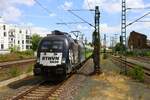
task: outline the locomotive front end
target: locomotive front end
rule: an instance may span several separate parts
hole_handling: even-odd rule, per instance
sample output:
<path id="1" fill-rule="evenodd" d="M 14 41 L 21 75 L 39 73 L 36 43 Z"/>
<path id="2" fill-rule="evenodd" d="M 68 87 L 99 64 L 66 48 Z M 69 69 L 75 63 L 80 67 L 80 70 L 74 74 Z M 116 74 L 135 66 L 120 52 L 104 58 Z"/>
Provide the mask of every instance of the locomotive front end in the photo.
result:
<path id="1" fill-rule="evenodd" d="M 37 54 L 37 61 L 34 67 L 34 74 L 37 75 L 43 76 L 46 77 L 63 76 L 63 74 L 65 78 L 66 72 L 66 50 L 63 48 L 66 48 L 66 41 L 63 39 L 55 38 L 55 36 L 51 36 L 53 37 L 49 37 L 45 38 L 40 42 Z"/>

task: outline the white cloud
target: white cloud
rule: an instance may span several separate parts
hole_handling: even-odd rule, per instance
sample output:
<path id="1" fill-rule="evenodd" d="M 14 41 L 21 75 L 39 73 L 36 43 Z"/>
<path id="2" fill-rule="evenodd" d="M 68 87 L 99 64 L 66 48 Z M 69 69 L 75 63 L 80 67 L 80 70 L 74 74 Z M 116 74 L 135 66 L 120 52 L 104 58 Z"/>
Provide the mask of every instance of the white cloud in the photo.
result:
<path id="1" fill-rule="evenodd" d="M 67 1 L 65 1 L 63 5 L 59 6 L 65 10 L 67 10 L 71 8 L 72 8 L 73 4 L 73 2 Z"/>
<path id="2" fill-rule="evenodd" d="M 20 18 L 21 14 L 20 10 L 14 7 L 10 7 L 6 9 L 5 8 L 5 12 L 3 12 L 2 16 L 6 22 L 9 21 L 13 21 L 11 20 L 15 21 L 19 21 L 19 16 Z"/>
<path id="3" fill-rule="evenodd" d="M 83 8 L 89 9 L 89 7 L 90 5 L 90 9 L 91 7 L 93 10 L 96 5 L 100 6 L 101 9 L 109 13 L 116 13 L 121 11 L 121 1 L 123 0 L 84 0 Z M 126 0 L 127 4 L 127 7 L 138 8 L 143 8 L 149 6 L 150 4 L 144 4 L 144 1 L 142 0 Z M 89 6 L 88 3 L 88 1 L 89 2 Z"/>
<path id="4" fill-rule="evenodd" d="M 33 0 L 12 0 L 11 3 L 16 4 L 23 4 L 29 6 L 30 6 L 34 5 L 35 1 Z"/>
<path id="5" fill-rule="evenodd" d="M 46 35 L 51 33 L 49 29 L 48 31 L 48 29 L 43 27 L 38 27 L 35 26 L 31 27 L 31 32 L 34 34 L 38 34 L 43 37 L 46 36 Z"/>
<path id="6" fill-rule="evenodd" d="M 57 15 L 54 13 L 49 14 L 50 17 L 55 17 Z"/>
<path id="7" fill-rule="evenodd" d="M 23 5 L 21 6 L 25 5 L 26 6 L 30 6 L 34 5 L 35 1 L 34 3 L 34 0 L 0 0 L 0 10 L 1 10 L 0 14 L 3 18 L 5 21 L 11 22 L 15 22 L 19 21 L 20 18 L 22 14 L 21 10 L 18 8 L 18 5 Z"/>
<path id="8" fill-rule="evenodd" d="M 103 25 L 102 23 L 100 27 L 101 29 L 101 33 L 120 33 L 120 25 L 116 26 L 109 26 L 105 23 L 103 23 Z"/>
<path id="9" fill-rule="evenodd" d="M 88 30 L 88 28 L 89 27 L 78 24 L 76 27 L 77 30 L 82 31 Z"/>

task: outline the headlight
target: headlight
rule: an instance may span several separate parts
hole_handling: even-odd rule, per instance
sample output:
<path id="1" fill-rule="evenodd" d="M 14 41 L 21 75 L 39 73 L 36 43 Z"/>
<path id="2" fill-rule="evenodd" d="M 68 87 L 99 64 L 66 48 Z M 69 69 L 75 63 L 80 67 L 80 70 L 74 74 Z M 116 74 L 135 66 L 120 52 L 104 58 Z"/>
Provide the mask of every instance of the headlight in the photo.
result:
<path id="1" fill-rule="evenodd" d="M 62 58 L 62 62 L 61 60 L 62 63 L 66 63 L 66 58 Z"/>
<path id="2" fill-rule="evenodd" d="M 40 61 L 40 58 L 37 58 L 37 63 L 41 62 Z"/>

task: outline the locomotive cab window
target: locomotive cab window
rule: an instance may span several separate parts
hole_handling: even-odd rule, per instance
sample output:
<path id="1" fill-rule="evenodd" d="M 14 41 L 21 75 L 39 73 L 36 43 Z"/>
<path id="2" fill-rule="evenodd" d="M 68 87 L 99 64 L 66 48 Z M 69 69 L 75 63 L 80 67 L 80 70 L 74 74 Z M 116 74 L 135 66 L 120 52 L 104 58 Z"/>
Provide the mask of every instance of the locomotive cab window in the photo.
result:
<path id="1" fill-rule="evenodd" d="M 45 50 L 48 51 L 46 50 L 58 51 L 62 51 L 63 49 L 63 41 L 52 40 L 54 41 L 50 40 L 52 41 L 43 41 L 41 46 L 41 50 Z"/>

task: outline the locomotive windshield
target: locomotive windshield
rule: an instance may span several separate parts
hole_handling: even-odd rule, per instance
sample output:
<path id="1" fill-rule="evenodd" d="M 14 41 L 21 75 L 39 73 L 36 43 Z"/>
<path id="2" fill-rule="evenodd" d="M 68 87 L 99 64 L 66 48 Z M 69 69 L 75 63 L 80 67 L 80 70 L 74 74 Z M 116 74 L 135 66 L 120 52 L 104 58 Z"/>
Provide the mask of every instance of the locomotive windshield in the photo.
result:
<path id="1" fill-rule="evenodd" d="M 40 48 L 43 52 L 43 50 L 46 51 L 44 50 L 49 51 L 62 51 L 63 49 L 63 41 L 57 40 L 46 40 L 48 41 L 43 41 L 41 45 L 41 48 Z"/>

